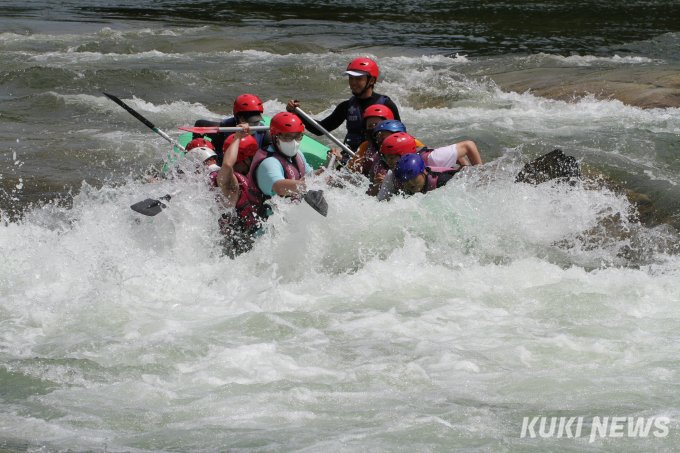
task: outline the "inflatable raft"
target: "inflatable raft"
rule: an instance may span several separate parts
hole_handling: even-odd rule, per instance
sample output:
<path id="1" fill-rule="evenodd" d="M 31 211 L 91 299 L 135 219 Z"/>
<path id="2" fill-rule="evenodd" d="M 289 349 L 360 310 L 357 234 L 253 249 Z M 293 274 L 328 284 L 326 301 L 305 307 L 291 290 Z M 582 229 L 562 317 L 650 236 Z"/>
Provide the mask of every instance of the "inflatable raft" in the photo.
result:
<path id="1" fill-rule="evenodd" d="M 326 163 L 327 154 L 329 148 L 308 136 L 304 135 L 300 145 L 300 150 L 304 155 L 309 165 L 316 169 Z M 169 155 L 166 164 L 163 169 L 164 172 L 179 159 L 184 156 L 184 152 L 178 148 L 174 147 L 174 154 Z M 187 132 L 177 139 L 182 146 L 185 146 L 192 138 L 192 133 Z M 263 116 L 263 121 L 264 125 L 269 125 L 271 117 Z"/>

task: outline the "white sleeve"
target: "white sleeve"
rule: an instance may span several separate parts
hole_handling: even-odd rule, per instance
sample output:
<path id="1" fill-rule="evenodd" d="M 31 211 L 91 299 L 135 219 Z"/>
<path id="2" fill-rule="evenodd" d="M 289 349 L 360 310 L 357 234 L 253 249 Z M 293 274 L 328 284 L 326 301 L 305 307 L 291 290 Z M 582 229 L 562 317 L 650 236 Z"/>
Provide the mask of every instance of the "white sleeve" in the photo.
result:
<path id="1" fill-rule="evenodd" d="M 427 159 L 426 165 L 430 167 L 443 167 L 450 168 L 455 167 L 456 163 L 458 159 L 458 154 L 456 144 L 451 145 L 436 149 L 430 153 Z"/>
<path id="2" fill-rule="evenodd" d="M 384 179 L 377 197 L 379 201 L 385 200 L 394 194 L 395 190 L 394 177 L 392 170 L 389 170 Z"/>

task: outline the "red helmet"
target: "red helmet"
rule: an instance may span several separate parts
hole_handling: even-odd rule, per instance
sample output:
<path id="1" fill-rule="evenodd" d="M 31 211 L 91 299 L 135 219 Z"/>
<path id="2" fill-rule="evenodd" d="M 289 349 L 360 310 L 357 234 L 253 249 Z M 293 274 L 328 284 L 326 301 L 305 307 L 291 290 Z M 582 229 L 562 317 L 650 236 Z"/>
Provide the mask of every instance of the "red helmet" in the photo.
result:
<path id="1" fill-rule="evenodd" d="M 236 162 L 243 162 L 247 157 L 252 156 L 256 153 L 259 148 L 258 144 L 254 137 L 249 135 L 241 139 L 239 145 L 239 149 Z M 227 148 L 232 144 L 235 138 L 235 134 L 231 134 L 225 141 L 223 147 L 223 151 L 226 152 Z"/>
<path id="2" fill-rule="evenodd" d="M 350 62 L 345 73 L 344 74 L 348 75 L 359 76 L 366 75 L 374 77 L 377 81 L 379 74 L 379 70 L 377 64 L 373 60 L 366 58 L 356 58 Z"/>
<path id="3" fill-rule="evenodd" d="M 415 138 L 408 134 L 403 132 L 396 132 L 383 140 L 380 151 L 383 154 L 397 154 L 402 155 L 410 153 L 417 153 L 417 147 Z"/>
<path id="4" fill-rule="evenodd" d="M 270 135 L 273 137 L 281 133 L 291 133 L 302 132 L 305 130 L 305 126 L 297 115 L 289 112 L 282 112 L 277 114 L 271 119 L 270 126 Z"/>
<path id="5" fill-rule="evenodd" d="M 245 94 L 238 96 L 234 102 L 233 111 L 234 115 L 241 112 L 245 112 L 256 111 L 261 113 L 263 112 L 263 108 L 261 100 L 257 96 L 250 94 Z"/>
<path id="6" fill-rule="evenodd" d="M 206 147 L 214 150 L 214 146 L 210 141 L 203 138 L 195 138 L 188 143 L 185 148 L 186 151 L 189 151 L 195 148 L 200 147 Z"/>
<path id="7" fill-rule="evenodd" d="M 380 117 L 384 120 L 393 120 L 394 118 L 393 111 L 392 113 L 391 109 L 383 105 L 376 104 L 370 106 L 366 108 L 362 115 L 362 121 L 369 117 Z"/>

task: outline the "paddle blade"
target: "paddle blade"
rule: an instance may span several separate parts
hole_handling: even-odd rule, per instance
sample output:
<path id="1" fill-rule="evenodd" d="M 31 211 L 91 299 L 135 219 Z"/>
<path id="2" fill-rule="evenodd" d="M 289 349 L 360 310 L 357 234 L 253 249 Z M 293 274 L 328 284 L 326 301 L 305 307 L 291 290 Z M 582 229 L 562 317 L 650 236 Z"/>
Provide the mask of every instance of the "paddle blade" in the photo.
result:
<path id="1" fill-rule="evenodd" d="M 220 127 L 217 126 L 213 127 L 176 127 L 181 130 L 198 134 L 211 134 L 220 132 L 219 128 Z"/>
<path id="2" fill-rule="evenodd" d="M 155 199 L 148 198 L 140 202 L 134 204 L 130 206 L 132 210 L 141 214 L 148 216 L 155 216 L 161 212 L 167 206 L 159 200 Z"/>
<path id="3" fill-rule="evenodd" d="M 323 190 L 309 190 L 303 197 L 304 201 L 308 203 L 312 208 L 325 217 L 327 216 L 328 210 L 328 205 L 323 195 Z"/>

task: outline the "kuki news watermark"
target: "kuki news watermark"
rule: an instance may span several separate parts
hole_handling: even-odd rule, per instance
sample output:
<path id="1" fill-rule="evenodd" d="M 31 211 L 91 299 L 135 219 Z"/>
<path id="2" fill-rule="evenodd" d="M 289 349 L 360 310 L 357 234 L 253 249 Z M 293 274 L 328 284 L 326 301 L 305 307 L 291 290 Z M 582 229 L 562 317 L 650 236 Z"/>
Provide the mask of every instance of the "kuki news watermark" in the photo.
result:
<path id="1" fill-rule="evenodd" d="M 544 438 L 577 438 L 589 436 L 589 443 L 594 442 L 598 438 L 621 438 L 625 437 L 632 438 L 645 438 L 651 436 L 658 438 L 665 438 L 669 433 L 670 418 L 666 417 L 624 417 L 620 416 L 606 417 L 595 416 L 591 418 L 582 416 L 568 417 L 535 416 L 537 417 L 523 417 L 522 428 L 520 438 L 528 437 L 533 438 L 539 437 Z"/>

